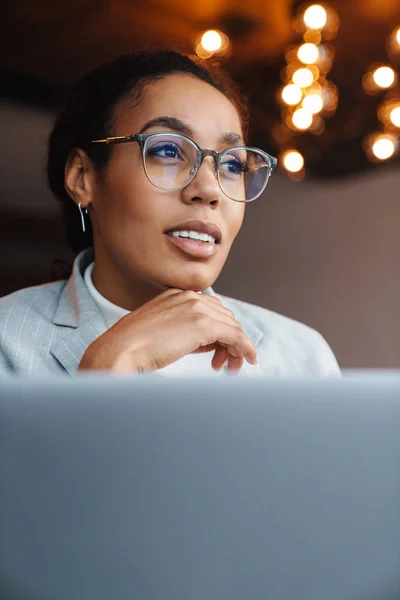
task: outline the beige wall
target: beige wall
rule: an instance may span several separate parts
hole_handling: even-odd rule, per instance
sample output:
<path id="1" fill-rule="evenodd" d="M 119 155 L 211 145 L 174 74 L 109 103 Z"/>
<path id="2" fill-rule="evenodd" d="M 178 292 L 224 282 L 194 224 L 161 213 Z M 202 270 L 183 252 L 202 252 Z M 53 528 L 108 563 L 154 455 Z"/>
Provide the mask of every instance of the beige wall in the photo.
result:
<path id="1" fill-rule="evenodd" d="M 219 282 L 218 290 L 278 311 L 307 323 L 321 331 L 329 341 L 343 366 L 354 367 L 400 367 L 400 172 L 398 168 L 384 169 L 336 183 L 303 182 L 294 184 L 282 176 L 273 177 L 263 198 L 247 208 L 246 221 Z"/>
<path id="2" fill-rule="evenodd" d="M 222 293 L 264 306 L 300 320 L 318 329 L 327 338 L 343 367 L 400 367 L 400 279 L 398 275 L 400 262 L 400 174 L 398 163 L 345 181 L 323 183 L 308 181 L 295 184 L 279 173 L 273 176 L 264 197 L 248 206 L 244 226 L 234 246 L 227 264 L 215 287 Z M 0 211 L 8 210 L 29 217 L 52 218 L 57 215 L 57 206 L 46 190 L 43 178 L 43 166 L 47 132 L 53 118 L 51 114 L 2 103 L 0 107 Z M 0 241 L 0 276 L 4 278 L 12 272 L 25 274 L 29 264 L 32 273 L 39 272 L 42 265 L 47 265 L 61 250 L 61 241 L 49 234 L 28 241 L 7 231 Z"/>

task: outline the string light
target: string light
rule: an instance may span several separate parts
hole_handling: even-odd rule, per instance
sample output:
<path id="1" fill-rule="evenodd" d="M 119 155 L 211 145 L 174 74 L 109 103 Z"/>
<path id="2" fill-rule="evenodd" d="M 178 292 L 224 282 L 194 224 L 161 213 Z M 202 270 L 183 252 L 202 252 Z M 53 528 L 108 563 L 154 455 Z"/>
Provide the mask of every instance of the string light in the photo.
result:
<path id="1" fill-rule="evenodd" d="M 400 137 L 396 133 L 395 128 L 400 128 L 400 99 L 397 91 L 388 91 L 378 108 L 377 113 L 378 117 L 383 124 L 384 132 L 372 134 L 365 137 L 363 142 L 364 148 L 371 161 L 384 161 L 393 157 L 398 150 L 400 142 Z M 363 85 L 366 92 L 372 94 L 382 90 L 387 90 L 397 83 L 398 75 L 392 67 L 387 65 L 379 65 L 375 64 L 363 78 Z M 390 61 L 395 57 L 395 46 L 400 47 L 400 26 L 391 35 L 388 40 L 387 48 Z"/>
<path id="2" fill-rule="evenodd" d="M 195 44 L 195 53 L 202 59 L 207 59 L 212 57 L 217 52 L 219 56 L 227 54 L 230 44 L 229 38 L 222 32 L 218 30 L 207 30 L 198 38 Z"/>
<path id="3" fill-rule="evenodd" d="M 393 108 L 390 113 L 390 119 L 393 125 L 400 128 L 400 106 L 396 106 L 398 107 Z"/>
<path id="4" fill-rule="evenodd" d="M 307 64 L 314 64 L 318 60 L 319 56 L 319 52 L 318 48 L 315 44 L 311 43 L 305 43 L 300 46 L 297 53 L 297 56 L 302 63 Z"/>
<path id="5" fill-rule="evenodd" d="M 282 105 L 281 110 L 282 123 L 275 129 L 276 133 L 274 137 L 280 147 L 287 148 L 292 138 L 306 132 L 314 136 L 321 135 L 325 128 L 325 117 L 333 114 L 337 108 L 338 98 L 337 88 L 326 78 L 333 65 L 334 49 L 324 41 L 334 38 L 339 27 L 339 18 L 335 11 L 325 4 L 312 4 L 300 10 L 293 20 L 293 27 L 302 37 L 300 43 L 289 45 L 285 51 L 286 66 L 281 69 L 281 79 L 285 83 L 278 97 Z M 295 149 L 284 151 L 280 163 L 293 181 L 300 181 L 305 175 L 305 158 Z"/>
<path id="6" fill-rule="evenodd" d="M 207 30 L 202 36 L 201 40 L 201 44 L 204 49 L 209 52 L 215 52 L 221 49 L 223 42 L 222 36 L 218 31 L 214 30 Z"/>
<path id="7" fill-rule="evenodd" d="M 289 84 L 284 87 L 281 93 L 281 96 L 284 102 L 289 105 L 295 105 L 299 104 L 302 98 L 303 94 L 301 88 L 297 85 L 293 84 Z"/>
<path id="8" fill-rule="evenodd" d="M 312 114 L 317 114 L 322 110 L 324 105 L 322 97 L 318 94 L 314 93 L 311 93 L 304 98 L 302 103 L 302 107 L 307 111 Z"/>
<path id="9" fill-rule="evenodd" d="M 312 72 L 309 68 L 301 68 L 295 71 L 292 78 L 294 83 L 301 88 L 305 88 L 310 86 L 314 80 L 314 76 Z"/>
<path id="10" fill-rule="evenodd" d="M 372 145 L 372 151 L 375 157 L 380 160 L 386 160 L 393 156 L 396 148 L 393 139 L 387 136 L 381 135 L 376 140 Z"/>
<path id="11" fill-rule="evenodd" d="M 392 86 L 396 79 L 396 75 L 394 71 L 391 67 L 386 66 L 382 66 L 378 68 L 373 72 L 373 79 L 378 87 L 386 89 Z"/>
<path id="12" fill-rule="evenodd" d="M 284 154 L 282 158 L 283 165 L 288 172 L 294 173 L 298 173 L 303 169 L 304 165 L 304 159 L 302 155 L 296 150 L 287 150 Z"/>
<path id="13" fill-rule="evenodd" d="M 312 114 L 303 108 L 299 108 L 293 113 L 292 118 L 292 122 L 295 128 L 301 130 L 306 130 L 311 126 L 313 118 Z"/>
<path id="14" fill-rule="evenodd" d="M 323 29 L 327 22 L 327 13 L 323 6 L 316 4 L 307 8 L 305 12 L 303 17 L 305 25 L 311 29 Z"/>

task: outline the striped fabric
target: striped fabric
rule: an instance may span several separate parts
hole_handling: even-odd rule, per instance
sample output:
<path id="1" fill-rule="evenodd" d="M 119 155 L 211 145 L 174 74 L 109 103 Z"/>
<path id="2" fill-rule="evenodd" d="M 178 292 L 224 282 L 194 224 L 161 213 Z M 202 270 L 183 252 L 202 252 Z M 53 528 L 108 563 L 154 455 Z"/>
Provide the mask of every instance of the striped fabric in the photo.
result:
<path id="1" fill-rule="evenodd" d="M 75 374 L 83 354 L 90 343 L 107 330 L 101 313 L 87 288 L 83 278 L 84 269 L 93 259 L 92 250 L 83 251 L 76 259 L 70 279 L 40 286 L 24 289 L 0 299 L 0 375 L 17 374 Z M 309 327 L 260 307 L 222 296 L 216 294 L 224 305 L 231 310 L 257 349 L 258 363 L 255 367 L 245 363 L 241 375 L 291 376 L 323 376 L 338 375 L 340 371 L 333 353 L 323 338 Z M 187 376 L 193 376 L 193 364 Z M 186 376 L 184 371 L 179 376 Z"/>

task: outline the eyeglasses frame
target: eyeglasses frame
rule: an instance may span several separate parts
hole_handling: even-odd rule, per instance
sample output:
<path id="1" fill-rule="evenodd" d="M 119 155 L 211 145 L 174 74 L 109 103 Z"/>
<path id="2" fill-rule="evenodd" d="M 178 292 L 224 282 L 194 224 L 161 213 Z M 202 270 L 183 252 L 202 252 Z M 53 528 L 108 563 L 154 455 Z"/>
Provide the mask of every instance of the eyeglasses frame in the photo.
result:
<path id="1" fill-rule="evenodd" d="M 257 148 L 246 146 L 236 146 L 230 147 L 220 152 L 209 149 L 203 149 L 193 140 L 184 134 L 164 132 L 152 132 L 147 134 L 132 134 L 124 136 L 116 136 L 93 140 L 89 141 L 88 144 L 116 144 L 137 142 L 140 148 L 142 157 L 142 164 L 147 178 L 153 186 L 164 191 L 178 191 L 183 189 L 189 185 L 194 179 L 206 156 L 211 156 L 214 160 L 214 168 L 218 183 L 222 192 L 230 199 L 235 202 L 246 203 L 253 202 L 262 194 L 266 187 L 273 170 L 277 165 L 277 159 L 271 155 Z M 175 188 L 164 188 L 155 184 L 151 179 L 146 169 L 145 156 L 146 145 L 149 138 L 167 135 L 173 137 L 183 138 L 193 145 L 197 154 L 197 158 L 195 166 L 191 170 L 191 177 L 189 181 L 182 186 Z M 265 182 L 260 192 L 253 198 L 249 200 L 237 200 L 228 195 L 224 190 L 220 180 L 219 169 L 223 155 L 233 150 L 249 150 L 258 153 L 269 161 L 267 174 Z"/>

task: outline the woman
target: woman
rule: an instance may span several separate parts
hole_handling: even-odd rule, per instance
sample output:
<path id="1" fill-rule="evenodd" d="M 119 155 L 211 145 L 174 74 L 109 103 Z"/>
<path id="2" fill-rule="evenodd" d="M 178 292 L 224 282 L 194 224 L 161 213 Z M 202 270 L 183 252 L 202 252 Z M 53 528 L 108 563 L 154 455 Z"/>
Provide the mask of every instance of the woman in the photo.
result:
<path id="1" fill-rule="evenodd" d="M 75 87 L 50 136 L 48 159 L 48 179 L 51 190 L 63 204 L 72 248 L 78 254 L 69 280 L 22 290 L 0 300 L 0 373 L 75 373 L 81 370 L 103 370 L 135 374 L 156 371 L 163 375 L 210 375 L 219 371 L 286 376 L 335 374 L 339 370 L 333 354 L 319 334 L 305 326 L 267 310 L 218 295 L 210 288 L 220 273 L 243 220 L 246 203 L 255 200 L 264 190 L 276 160 L 261 150 L 246 148 L 247 113 L 239 96 L 224 75 L 171 50 L 123 56 L 89 73 Z"/>

